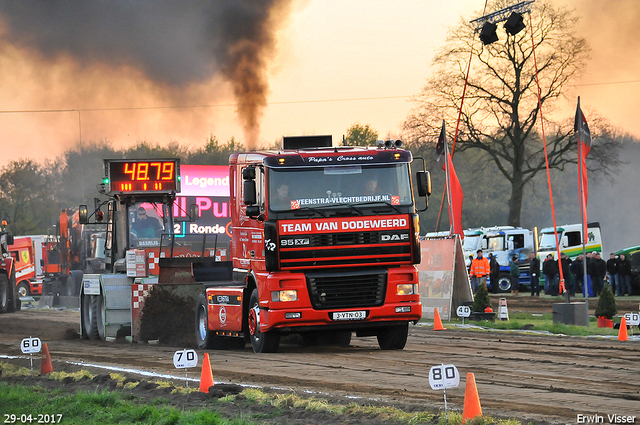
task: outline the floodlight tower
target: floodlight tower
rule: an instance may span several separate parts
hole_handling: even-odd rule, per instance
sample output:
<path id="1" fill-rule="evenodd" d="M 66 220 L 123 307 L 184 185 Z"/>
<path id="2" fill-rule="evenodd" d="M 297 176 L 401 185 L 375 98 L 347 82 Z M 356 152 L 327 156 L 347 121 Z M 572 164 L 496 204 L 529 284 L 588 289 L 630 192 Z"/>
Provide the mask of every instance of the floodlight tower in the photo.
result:
<path id="1" fill-rule="evenodd" d="M 515 35 L 525 28 L 522 14 L 531 12 L 531 5 L 536 0 L 527 0 L 485 15 L 469 22 L 475 27 L 475 32 L 479 32 L 479 37 L 485 46 L 499 40 L 496 33 L 497 23 L 506 21 L 504 25 L 505 30 L 511 35 Z"/>

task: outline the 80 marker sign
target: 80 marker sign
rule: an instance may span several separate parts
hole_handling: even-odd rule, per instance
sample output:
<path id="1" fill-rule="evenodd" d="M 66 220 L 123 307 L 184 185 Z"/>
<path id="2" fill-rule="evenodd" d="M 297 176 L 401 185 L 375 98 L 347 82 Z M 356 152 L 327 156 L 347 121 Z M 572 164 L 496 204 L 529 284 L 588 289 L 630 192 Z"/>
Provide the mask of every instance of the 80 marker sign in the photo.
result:
<path id="1" fill-rule="evenodd" d="M 454 388 L 459 386 L 460 375 L 456 367 L 452 363 L 447 365 L 442 365 L 434 366 L 430 369 L 429 376 L 429 384 L 433 390 L 437 390 L 450 388 Z"/>

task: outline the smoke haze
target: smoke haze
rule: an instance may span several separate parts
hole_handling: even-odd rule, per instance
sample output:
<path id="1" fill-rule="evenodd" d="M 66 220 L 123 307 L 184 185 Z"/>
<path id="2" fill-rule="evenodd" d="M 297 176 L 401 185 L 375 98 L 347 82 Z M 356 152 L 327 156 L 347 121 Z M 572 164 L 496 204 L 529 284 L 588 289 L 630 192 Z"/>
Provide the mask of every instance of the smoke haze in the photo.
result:
<path id="1" fill-rule="evenodd" d="M 200 138 L 203 142 L 215 126 L 216 115 L 210 108 L 157 109 L 157 113 L 145 111 L 144 119 L 136 109 L 148 106 L 181 106 L 210 105 L 234 95 L 237 114 L 245 132 L 245 145 L 253 147 L 260 132 L 260 118 L 268 93 L 267 68 L 275 49 L 275 31 L 288 17 L 289 0 L 167 1 L 159 2 L 93 0 L 89 2 L 23 0 L 0 3 L 0 64 L 3 74 L 4 110 L 43 109 L 83 109 L 81 116 L 50 114 L 37 118 L 43 127 L 42 137 L 47 138 L 61 130 L 69 144 L 78 140 L 78 128 L 68 124 L 79 119 L 91 125 L 91 134 L 117 135 L 132 134 L 144 138 L 145 132 L 161 133 L 168 139 Z M 92 108 L 100 108 L 100 119 L 91 119 Z M 16 114 L 13 118 L 19 123 L 24 118 Z"/>

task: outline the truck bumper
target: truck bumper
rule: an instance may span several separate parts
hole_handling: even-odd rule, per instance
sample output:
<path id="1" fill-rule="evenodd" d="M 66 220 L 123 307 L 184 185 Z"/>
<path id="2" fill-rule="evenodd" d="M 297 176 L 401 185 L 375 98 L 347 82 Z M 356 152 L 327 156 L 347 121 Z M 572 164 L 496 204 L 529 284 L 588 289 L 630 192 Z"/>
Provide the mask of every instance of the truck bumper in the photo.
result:
<path id="1" fill-rule="evenodd" d="M 344 309 L 315 310 L 311 308 L 273 309 L 261 309 L 261 332 L 276 330 L 286 333 L 291 333 L 316 330 L 329 330 L 333 329 L 350 330 L 394 325 L 403 323 L 419 321 L 422 315 L 422 306 L 420 302 L 406 302 L 402 303 L 389 303 L 379 307 Z"/>

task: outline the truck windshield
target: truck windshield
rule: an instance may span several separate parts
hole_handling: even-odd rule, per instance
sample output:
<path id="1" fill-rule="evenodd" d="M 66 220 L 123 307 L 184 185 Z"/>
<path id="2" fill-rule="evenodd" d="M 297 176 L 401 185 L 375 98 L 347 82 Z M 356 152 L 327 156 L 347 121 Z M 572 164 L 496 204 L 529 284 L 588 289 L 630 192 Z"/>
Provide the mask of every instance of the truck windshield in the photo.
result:
<path id="1" fill-rule="evenodd" d="M 273 211 L 285 211 L 329 206 L 334 205 L 353 205 L 379 203 L 387 203 L 391 205 L 413 205 L 408 163 L 396 164 L 363 166 L 359 165 L 298 168 L 285 168 L 281 169 L 273 168 L 268 169 L 269 209 Z"/>
<path id="2" fill-rule="evenodd" d="M 471 251 L 475 252 L 478 248 L 479 242 L 482 237 L 482 235 L 465 235 L 465 237 L 463 243 L 463 250 L 466 251 Z"/>
<path id="3" fill-rule="evenodd" d="M 130 246 L 134 247 L 155 246 L 159 246 L 161 236 L 165 231 L 164 213 L 162 204 L 144 202 L 133 204 L 129 209 L 129 219 L 130 241 Z"/>
<path id="4" fill-rule="evenodd" d="M 555 250 L 557 247 L 555 240 L 555 236 L 554 233 L 543 233 L 540 238 L 539 249 L 544 251 L 549 250 Z M 560 233 L 558 236 L 561 237 Z"/>

